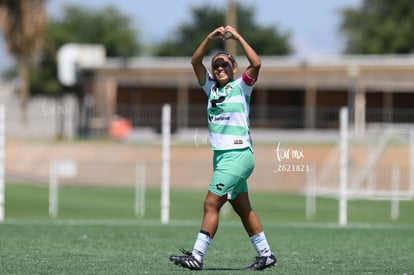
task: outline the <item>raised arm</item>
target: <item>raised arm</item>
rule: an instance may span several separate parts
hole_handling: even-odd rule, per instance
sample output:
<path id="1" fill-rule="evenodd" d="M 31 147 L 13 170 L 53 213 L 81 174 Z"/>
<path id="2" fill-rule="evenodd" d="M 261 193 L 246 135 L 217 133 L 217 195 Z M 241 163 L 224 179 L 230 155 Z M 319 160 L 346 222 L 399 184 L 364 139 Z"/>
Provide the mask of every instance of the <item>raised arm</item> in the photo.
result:
<path id="1" fill-rule="evenodd" d="M 211 41 L 219 39 L 223 39 L 223 36 L 225 32 L 225 28 L 222 26 L 217 28 L 207 35 L 207 36 L 201 43 L 198 47 L 193 54 L 191 61 L 194 71 L 198 81 L 200 84 L 204 84 L 206 80 L 206 69 L 203 63 L 203 59 L 207 50 L 208 47 Z"/>
<path id="2" fill-rule="evenodd" d="M 257 78 L 258 76 L 261 65 L 261 61 L 259 57 L 252 47 L 248 44 L 245 40 L 238 32 L 234 27 L 230 26 L 226 26 L 224 29 L 224 33 L 228 32 L 232 35 L 227 39 L 233 39 L 239 42 L 249 62 L 249 66 L 246 70 L 248 74 L 251 78 Z"/>

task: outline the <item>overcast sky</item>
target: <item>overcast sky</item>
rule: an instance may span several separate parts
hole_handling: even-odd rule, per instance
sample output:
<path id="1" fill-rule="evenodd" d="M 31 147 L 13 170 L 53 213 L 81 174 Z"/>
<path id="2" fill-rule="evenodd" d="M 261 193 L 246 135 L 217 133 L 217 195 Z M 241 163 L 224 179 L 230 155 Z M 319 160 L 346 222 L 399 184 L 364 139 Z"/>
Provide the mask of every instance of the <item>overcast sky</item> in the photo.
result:
<path id="1" fill-rule="evenodd" d="M 255 19 L 257 23 L 264 26 L 275 25 L 283 32 L 291 32 L 291 39 L 296 55 L 303 57 L 315 55 L 336 54 L 342 50 L 343 45 L 338 30 L 340 19 L 338 9 L 346 7 L 358 7 L 363 0 L 291 0 L 287 1 L 277 0 L 235 0 L 239 3 L 255 9 Z M 139 32 L 139 40 L 145 43 L 149 43 L 162 41 L 176 30 L 178 25 L 191 20 L 191 7 L 209 4 L 225 9 L 228 1 L 218 0 L 151 0 L 147 1 L 135 0 L 48 0 L 47 8 L 49 16 L 55 17 L 61 15 L 63 4 L 68 3 L 99 8 L 111 4 L 117 6 L 121 12 L 133 18 L 135 27 Z M 6 50 L 3 39 L 0 37 L 0 71 L 11 64 L 12 60 Z"/>

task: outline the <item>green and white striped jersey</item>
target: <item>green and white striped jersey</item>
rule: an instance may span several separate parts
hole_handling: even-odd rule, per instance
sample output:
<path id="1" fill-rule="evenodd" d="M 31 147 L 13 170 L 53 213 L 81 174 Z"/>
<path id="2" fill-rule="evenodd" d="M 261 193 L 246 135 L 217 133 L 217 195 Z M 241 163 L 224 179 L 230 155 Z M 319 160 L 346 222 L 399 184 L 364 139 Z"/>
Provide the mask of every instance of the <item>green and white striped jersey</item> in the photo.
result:
<path id="1" fill-rule="evenodd" d="M 250 98 L 256 79 L 252 79 L 245 71 L 242 76 L 230 82 L 224 87 L 218 88 L 216 85 L 217 83 L 211 75 L 207 72 L 206 81 L 202 87 L 208 97 L 207 116 L 208 114 L 208 124 L 210 139 L 210 148 L 213 150 L 222 150 L 237 149 L 249 147 L 252 149 L 252 143 L 250 135 L 249 122 Z"/>

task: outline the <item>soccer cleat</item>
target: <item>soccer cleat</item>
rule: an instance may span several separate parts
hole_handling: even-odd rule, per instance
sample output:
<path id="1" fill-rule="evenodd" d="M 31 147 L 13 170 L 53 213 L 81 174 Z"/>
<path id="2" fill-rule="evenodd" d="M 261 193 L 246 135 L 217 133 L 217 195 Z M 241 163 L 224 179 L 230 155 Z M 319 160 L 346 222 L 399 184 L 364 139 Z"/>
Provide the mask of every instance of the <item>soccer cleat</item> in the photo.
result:
<path id="1" fill-rule="evenodd" d="M 195 259 L 191 252 L 187 251 L 184 249 L 180 249 L 183 254 L 185 254 L 185 256 L 171 256 L 169 257 L 170 261 L 174 262 L 175 265 L 178 265 L 184 268 L 187 268 L 193 270 L 202 270 L 203 267 L 203 263 Z"/>
<path id="2" fill-rule="evenodd" d="M 273 254 L 269 256 L 261 256 L 255 257 L 255 259 L 253 263 L 249 266 L 244 269 L 247 270 L 262 270 L 276 265 L 277 264 L 277 260 L 276 258 Z"/>

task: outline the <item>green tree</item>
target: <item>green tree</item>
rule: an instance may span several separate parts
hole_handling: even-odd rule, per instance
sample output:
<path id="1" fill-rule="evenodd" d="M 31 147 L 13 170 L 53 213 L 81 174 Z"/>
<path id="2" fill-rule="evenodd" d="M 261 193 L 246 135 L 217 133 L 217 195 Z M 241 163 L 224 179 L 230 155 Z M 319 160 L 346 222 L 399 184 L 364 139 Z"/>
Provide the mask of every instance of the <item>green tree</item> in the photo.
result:
<path id="1" fill-rule="evenodd" d="M 162 56 L 188 56 L 192 55 L 194 51 L 199 44 L 206 36 L 210 32 L 216 27 L 221 25 L 225 25 L 225 20 L 226 10 L 215 8 L 205 4 L 205 6 L 195 7 L 191 9 L 192 18 L 191 22 L 181 24 L 175 34 L 167 41 L 159 45 L 158 49 L 155 51 L 155 55 Z M 254 22 L 254 17 L 255 11 L 253 7 L 244 7 L 237 4 L 237 29 L 246 39 L 253 48 L 261 55 L 286 55 L 291 53 L 292 49 L 289 43 L 289 34 L 280 32 L 276 26 L 263 27 Z M 215 41 L 212 45 L 211 50 L 220 49 L 224 49 L 224 41 Z M 237 52 L 241 52 L 240 46 Z"/>
<path id="2" fill-rule="evenodd" d="M 132 20 L 128 16 L 124 15 L 114 6 L 108 6 L 98 10 L 89 9 L 81 6 L 67 5 L 64 9 L 64 13 L 62 17 L 56 18 L 52 18 L 48 29 L 47 36 L 48 42 L 52 42 L 58 47 L 68 42 L 75 43 L 98 43 L 104 45 L 108 56 L 129 56 L 137 54 L 140 49 L 139 45 L 136 40 L 137 32 L 132 26 Z"/>
<path id="3" fill-rule="evenodd" d="M 113 6 L 108 6 L 98 10 L 89 9 L 81 6 L 68 5 L 64 7 L 63 15 L 56 18 L 51 18 L 47 27 L 46 35 L 40 69 L 32 66 L 30 77 L 30 84 L 32 88 L 32 94 L 47 94 L 51 95 L 58 94 L 62 91 L 62 87 L 57 78 L 57 65 L 56 54 L 58 49 L 63 45 L 67 43 L 93 43 L 105 45 L 107 56 L 131 56 L 135 55 L 140 51 L 140 47 L 136 37 L 137 32 L 132 26 L 132 20 L 128 17 L 124 15 Z"/>
<path id="4" fill-rule="evenodd" d="M 29 69 L 35 62 L 38 58 L 38 55 L 41 50 L 43 43 L 43 38 L 47 22 L 47 18 L 44 6 L 44 0 L 0 0 L 0 26 L 3 32 L 8 49 L 12 55 L 14 55 L 18 62 L 18 74 L 21 82 L 20 93 L 20 98 L 22 109 L 22 123 L 26 125 L 27 117 L 27 102 L 30 94 L 29 79 Z"/>
<path id="5" fill-rule="evenodd" d="M 345 52 L 355 54 L 401 54 L 414 52 L 414 6 L 412 0 L 401 0 L 397 1 L 385 0 L 364 0 L 361 6 L 355 9 L 351 8 L 346 8 L 341 11 L 342 19 L 340 30 L 346 40 L 346 45 Z"/>

